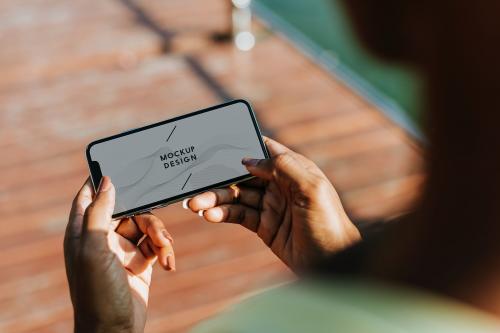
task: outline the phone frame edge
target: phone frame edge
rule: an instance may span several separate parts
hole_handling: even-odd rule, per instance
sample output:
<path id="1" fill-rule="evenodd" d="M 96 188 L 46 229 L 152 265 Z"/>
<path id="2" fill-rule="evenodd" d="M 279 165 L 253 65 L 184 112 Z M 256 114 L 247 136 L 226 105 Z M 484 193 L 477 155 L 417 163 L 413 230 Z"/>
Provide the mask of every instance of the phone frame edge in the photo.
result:
<path id="1" fill-rule="evenodd" d="M 263 140 L 262 133 L 260 128 L 254 111 L 249 102 L 243 99 L 237 99 L 220 104 L 174 117 L 166 120 L 136 128 L 103 138 L 93 141 L 86 146 L 86 153 L 87 165 L 89 169 L 90 178 L 95 192 L 97 189 L 98 184 L 95 183 L 91 166 L 92 159 L 90 153 L 91 148 L 95 145 L 104 142 L 129 135 L 152 128 L 164 125 L 169 123 L 228 106 L 234 104 L 241 103 L 245 104 L 249 112 L 263 152 L 266 159 L 271 157 Z M 148 212 L 154 209 L 160 208 L 182 200 L 198 193 L 201 193 L 212 188 L 222 187 L 242 182 L 254 178 L 254 176 L 247 174 L 195 190 L 181 195 L 168 198 L 112 215 L 112 219 L 116 219 L 133 216 L 138 214 Z"/>

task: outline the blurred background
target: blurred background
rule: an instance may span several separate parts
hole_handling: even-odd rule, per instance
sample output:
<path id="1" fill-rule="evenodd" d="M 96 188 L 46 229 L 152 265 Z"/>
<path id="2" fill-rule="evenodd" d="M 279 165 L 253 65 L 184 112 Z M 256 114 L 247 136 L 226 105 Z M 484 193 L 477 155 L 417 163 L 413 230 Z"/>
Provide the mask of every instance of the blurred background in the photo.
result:
<path id="1" fill-rule="evenodd" d="M 88 174 L 84 151 L 89 141 L 236 98 L 243 98 L 252 102 L 264 133 L 313 159 L 335 184 L 351 218 L 361 224 L 390 218 L 408 210 L 418 196 L 422 173 L 418 108 L 418 80 L 405 70 L 380 64 L 362 51 L 354 37 L 342 8 L 336 1 L 318 0 L 202 0 L 0 0 L 0 216 L 0 332 L 71 332 L 72 312 L 64 271 L 62 240 L 71 201 Z M 176 242 L 177 272 L 171 275 L 158 269 L 154 275 L 147 332 L 184 332 L 201 320 L 218 312 L 246 295 L 295 279 L 294 275 L 251 233 L 236 225 L 208 225 L 176 204 L 156 212 L 165 220 Z"/>

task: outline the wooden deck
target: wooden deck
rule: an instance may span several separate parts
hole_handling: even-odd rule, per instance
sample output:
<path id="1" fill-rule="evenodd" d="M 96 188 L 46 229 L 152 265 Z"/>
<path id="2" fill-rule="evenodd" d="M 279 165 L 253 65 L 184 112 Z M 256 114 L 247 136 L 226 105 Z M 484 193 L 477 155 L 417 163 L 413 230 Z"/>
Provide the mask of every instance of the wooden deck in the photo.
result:
<path id="1" fill-rule="evenodd" d="M 109 1 L 87 0 L 0 0 L 0 148 L 3 157 L 0 164 L 0 332 L 70 332 L 72 325 L 72 314 L 63 267 L 62 239 L 71 200 L 88 173 L 84 157 L 84 148 L 91 140 L 221 102 L 224 98 L 246 98 L 254 104 L 259 119 L 266 133 L 314 159 L 335 183 L 352 218 L 365 219 L 385 217 L 402 212 L 415 199 L 422 177 L 420 151 L 406 135 L 369 104 L 306 58 L 285 40 L 258 25 L 258 44 L 252 52 L 244 53 L 235 50 L 232 45 L 212 42 L 211 36 L 225 28 L 228 19 L 225 0 L 121 0 Z M 158 211 L 176 240 L 178 272 L 172 275 L 158 270 L 154 277 L 147 332 L 182 332 L 245 294 L 291 279 L 293 275 L 250 233 L 235 225 L 208 225 L 175 205 Z"/>

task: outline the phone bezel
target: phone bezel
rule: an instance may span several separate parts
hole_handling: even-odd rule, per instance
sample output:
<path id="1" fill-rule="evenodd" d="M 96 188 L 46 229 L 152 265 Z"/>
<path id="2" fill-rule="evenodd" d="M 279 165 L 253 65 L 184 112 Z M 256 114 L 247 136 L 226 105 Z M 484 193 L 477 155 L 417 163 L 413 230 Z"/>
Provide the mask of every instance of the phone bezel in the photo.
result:
<path id="1" fill-rule="evenodd" d="M 246 106 L 251 118 L 260 144 L 265 157 L 269 158 L 270 156 L 264 143 L 259 125 L 254 112 L 249 102 L 243 99 L 239 99 L 192 112 L 159 122 L 130 130 L 94 141 L 89 144 L 86 149 L 86 155 L 91 181 L 96 192 L 100 180 L 95 175 L 92 169 L 91 163 L 93 162 L 92 158 L 90 154 L 90 149 L 95 145 L 146 130 L 176 121 L 219 109 L 238 103 L 242 103 Z M 252 174 L 247 174 L 195 190 L 172 197 L 163 199 L 149 204 L 137 207 L 111 216 L 115 219 L 131 216 L 150 211 L 154 209 L 166 206 L 210 189 L 226 186 L 244 181 L 253 178 Z"/>

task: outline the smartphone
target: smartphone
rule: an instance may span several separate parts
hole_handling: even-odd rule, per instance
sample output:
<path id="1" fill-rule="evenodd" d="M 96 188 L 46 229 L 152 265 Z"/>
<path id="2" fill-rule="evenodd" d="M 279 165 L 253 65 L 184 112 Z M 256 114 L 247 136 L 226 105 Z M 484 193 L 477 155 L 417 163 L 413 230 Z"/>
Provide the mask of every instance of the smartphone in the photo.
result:
<path id="1" fill-rule="evenodd" d="M 88 144 L 86 152 L 92 183 L 96 191 L 103 175 L 109 176 L 116 189 L 116 200 L 113 218 L 120 218 L 141 213 L 164 206 L 208 190 L 233 184 L 252 178 L 241 162 L 243 156 L 262 159 L 269 157 L 254 113 L 249 103 L 244 100 L 237 100 L 205 109 L 101 139 Z"/>

